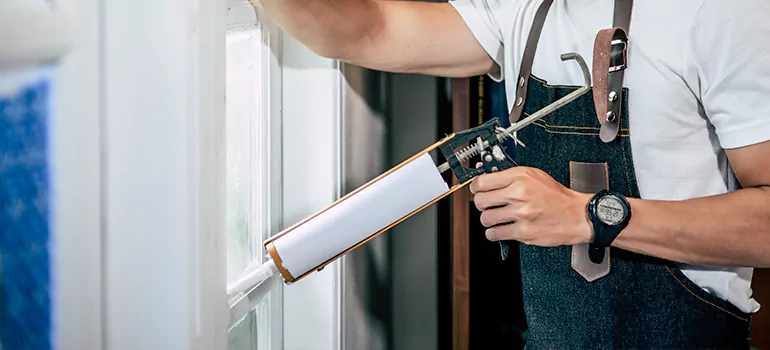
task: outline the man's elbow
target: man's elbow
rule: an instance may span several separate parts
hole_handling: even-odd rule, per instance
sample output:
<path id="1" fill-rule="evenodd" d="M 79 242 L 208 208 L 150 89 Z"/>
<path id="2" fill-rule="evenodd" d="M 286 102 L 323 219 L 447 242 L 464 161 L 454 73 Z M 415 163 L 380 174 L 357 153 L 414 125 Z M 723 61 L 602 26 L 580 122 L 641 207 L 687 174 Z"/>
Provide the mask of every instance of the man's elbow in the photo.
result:
<path id="1" fill-rule="evenodd" d="M 344 61 L 354 61 L 370 55 L 372 51 L 386 39 L 385 34 L 386 30 L 383 21 L 375 19 L 375 16 L 370 16 L 371 20 L 367 21 L 351 21 L 346 24 L 327 28 L 325 33 L 320 33 L 312 42 L 308 43 L 308 47 L 314 52 L 322 57 Z"/>
<path id="2" fill-rule="evenodd" d="M 348 49 L 338 43 L 336 44 L 308 44 L 306 45 L 311 51 L 320 56 L 325 58 L 344 61 L 349 56 Z"/>

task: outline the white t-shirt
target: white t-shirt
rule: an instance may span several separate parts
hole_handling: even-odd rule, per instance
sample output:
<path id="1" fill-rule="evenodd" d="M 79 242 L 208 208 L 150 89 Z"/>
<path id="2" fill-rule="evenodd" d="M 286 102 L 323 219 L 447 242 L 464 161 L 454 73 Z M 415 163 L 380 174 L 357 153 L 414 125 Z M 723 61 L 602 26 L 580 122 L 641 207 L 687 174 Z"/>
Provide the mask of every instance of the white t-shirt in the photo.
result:
<path id="1" fill-rule="evenodd" d="M 737 187 L 724 150 L 759 143 L 770 139 L 770 2 L 762 0 L 645 0 L 635 2 L 630 27 L 629 68 L 625 74 L 625 86 L 629 88 L 629 121 L 634 162 L 641 198 L 654 200 L 681 200 L 725 193 Z M 531 73 L 553 84 L 582 85 L 583 79 L 579 66 L 572 61 L 562 62 L 559 55 L 577 51 L 591 66 L 594 39 L 599 30 L 612 27 L 614 0 L 555 0 L 546 19 Z M 509 110 L 514 100 L 518 70 L 534 16 L 542 0 L 452 0 L 452 4 L 464 19 L 482 46 L 501 68 L 501 74 L 492 74 L 495 79 L 505 78 Z M 727 300 L 745 312 L 756 312 L 760 306 L 751 296 L 752 268 L 706 268 L 682 265 L 685 275 L 707 291 Z"/>

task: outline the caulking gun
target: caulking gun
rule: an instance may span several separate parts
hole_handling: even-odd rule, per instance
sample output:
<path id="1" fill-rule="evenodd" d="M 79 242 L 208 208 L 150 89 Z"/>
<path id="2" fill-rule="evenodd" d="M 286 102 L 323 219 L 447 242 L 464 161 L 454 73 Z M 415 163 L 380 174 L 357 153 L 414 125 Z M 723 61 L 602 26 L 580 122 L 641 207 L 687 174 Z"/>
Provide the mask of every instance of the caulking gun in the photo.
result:
<path id="1" fill-rule="evenodd" d="M 258 267 L 248 269 L 244 275 L 228 287 L 228 295 L 232 297 L 247 291 L 272 276 L 280 274 L 286 284 L 291 284 L 324 267 L 349 252 L 443 198 L 466 186 L 478 175 L 504 170 L 517 165 L 502 149 L 502 142 L 511 139 L 520 142 L 515 136 L 516 132 L 590 91 L 591 77 L 585 62 L 579 54 L 570 53 L 561 55 L 563 61 L 574 60 L 580 65 L 584 79 L 584 85 L 553 103 L 506 128 L 502 128 L 499 120 L 495 118 L 479 126 L 450 135 L 365 184 L 313 215 L 268 239 L 264 244 L 270 258 Z M 458 183 L 450 188 L 441 174 L 451 169 Z M 446 161 L 438 166 L 429 153 L 436 148 Z M 467 166 L 469 159 L 478 155 L 483 165 L 479 167 Z"/>

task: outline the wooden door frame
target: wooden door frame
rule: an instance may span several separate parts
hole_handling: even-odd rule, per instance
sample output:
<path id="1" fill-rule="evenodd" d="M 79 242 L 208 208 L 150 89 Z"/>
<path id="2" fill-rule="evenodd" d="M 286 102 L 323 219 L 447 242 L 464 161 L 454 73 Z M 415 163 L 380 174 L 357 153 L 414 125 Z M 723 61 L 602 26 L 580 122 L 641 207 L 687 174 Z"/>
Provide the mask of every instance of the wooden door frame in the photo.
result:
<path id="1" fill-rule="evenodd" d="M 469 350 L 470 324 L 470 225 L 469 221 L 470 207 L 470 193 L 466 187 L 456 192 L 452 197 L 451 220 L 452 224 L 451 229 L 452 283 L 452 350 Z M 452 130 L 456 132 L 470 128 L 470 101 L 471 79 L 464 79 L 454 79 L 452 83 Z M 457 179 L 453 178 L 453 185 L 457 183 Z"/>

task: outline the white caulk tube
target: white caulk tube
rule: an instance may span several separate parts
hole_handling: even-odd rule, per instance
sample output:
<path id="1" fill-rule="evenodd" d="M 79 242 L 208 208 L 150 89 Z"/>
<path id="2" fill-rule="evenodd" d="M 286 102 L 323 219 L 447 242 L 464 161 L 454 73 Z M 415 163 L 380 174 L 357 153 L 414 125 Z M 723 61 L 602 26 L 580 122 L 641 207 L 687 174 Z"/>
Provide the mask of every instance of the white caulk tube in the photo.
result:
<path id="1" fill-rule="evenodd" d="M 271 259 L 261 266 L 247 273 L 240 279 L 228 287 L 228 294 L 232 296 L 246 290 L 278 273 L 282 275 L 286 283 L 291 283 L 324 266 L 394 225 L 433 203 L 451 192 L 433 160 L 427 152 L 439 144 L 436 144 L 363 186 L 313 216 L 275 236 L 265 243 Z"/>

